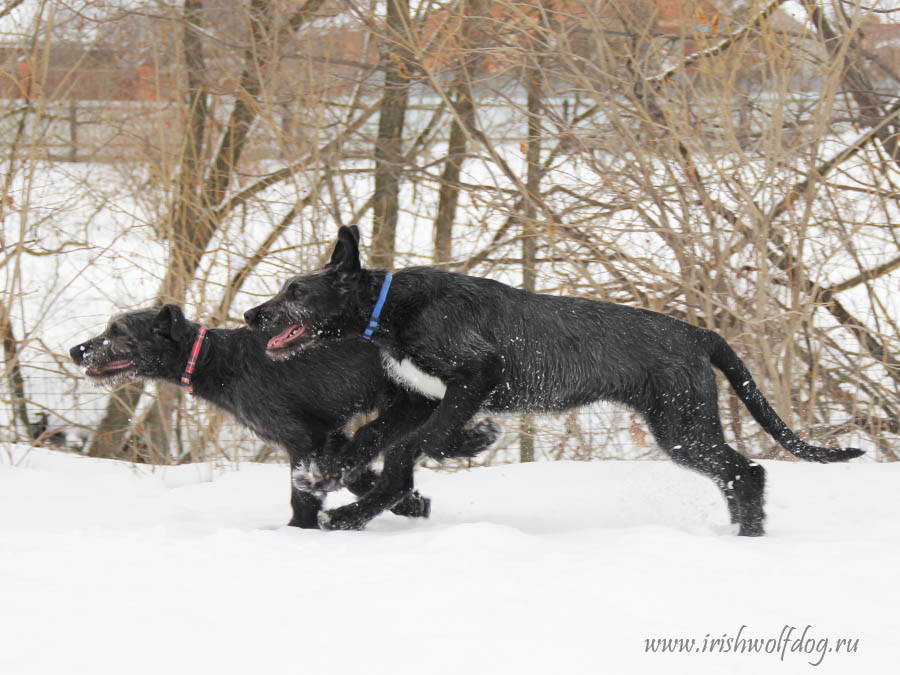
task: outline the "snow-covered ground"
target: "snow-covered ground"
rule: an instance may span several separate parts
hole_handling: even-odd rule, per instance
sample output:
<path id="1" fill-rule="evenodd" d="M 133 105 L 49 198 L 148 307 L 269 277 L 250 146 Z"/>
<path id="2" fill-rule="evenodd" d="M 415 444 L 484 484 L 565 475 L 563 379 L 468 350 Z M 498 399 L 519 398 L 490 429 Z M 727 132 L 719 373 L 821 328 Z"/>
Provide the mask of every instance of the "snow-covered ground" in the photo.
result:
<path id="1" fill-rule="evenodd" d="M 0 674 L 19 675 L 34 673 L 316 673 L 320 674 L 419 673 L 886 673 L 897 666 L 900 611 L 899 465 L 868 463 L 829 466 L 768 462 L 768 536 L 757 540 L 732 536 L 721 499 L 710 481 L 663 462 L 544 463 L 491 467 L 455 473 L 418 472 L 419 488 L 433 498 L 433 515 L 427 522 L 382 515 L 364 532 L 325 532 L 288 529 L 288 472 L 285 466 L 242 464 L 229 470 L 202 465 L 150 469 L 17 446 L 0 446 Z M 703 653 L 703 641 L 722 638 L 767 639 L 774 653 L 730 653 L 720 644 Z M 648 638 L 695 638 L 693 653 L 646 653 Z M 837 638 L 859 640 L 855 653 L 834 653 Z"/>

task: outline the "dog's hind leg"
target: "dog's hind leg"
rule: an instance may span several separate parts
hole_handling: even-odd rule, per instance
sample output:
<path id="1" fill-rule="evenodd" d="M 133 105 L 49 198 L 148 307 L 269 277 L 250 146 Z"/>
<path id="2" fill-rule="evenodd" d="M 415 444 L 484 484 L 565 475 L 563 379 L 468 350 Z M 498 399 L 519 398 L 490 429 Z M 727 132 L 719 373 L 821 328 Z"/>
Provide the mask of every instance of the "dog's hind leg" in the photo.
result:
<path id="1" fill-rule="evenodd" d="M 658 443 L 676 463 L 711 477 L 722 492 L 728 506 L 731 522 L 739 525 L 739 535 L 744 536 L 759 536 L 764 534 L 764 496 L 765 474 L 762 466 L 744 457 L 725 442 L 717 409 L 706 405 L 686 402 L 682 399 L 669 404 L 669 409 L 658 407 L 646 413 L 645 416 Z"/>

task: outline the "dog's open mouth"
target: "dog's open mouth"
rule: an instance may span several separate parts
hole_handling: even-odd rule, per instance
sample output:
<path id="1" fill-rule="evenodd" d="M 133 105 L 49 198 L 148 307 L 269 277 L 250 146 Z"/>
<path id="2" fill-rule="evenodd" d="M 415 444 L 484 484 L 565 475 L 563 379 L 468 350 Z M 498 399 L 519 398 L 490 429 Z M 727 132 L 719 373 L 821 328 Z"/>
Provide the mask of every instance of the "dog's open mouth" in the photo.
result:
<path id="1" fill-rule="evenodd" d="M 116 360 L 104 364 L 92 366 L 85 370 L 86 375 L 93 378 L 108 378 L 120 374 L 133 368 L 134 364 L 129 360 Z"/>
<path id="2" fill-rule="evenodd" d="M 279 352 L 288 348 L 299 340 L 306 332 L 306 327 L 300 324 L 292 324 L 285 329 L 280 333 L 270 339 L 267 344 L 267 350 L 270 352 Z"/>

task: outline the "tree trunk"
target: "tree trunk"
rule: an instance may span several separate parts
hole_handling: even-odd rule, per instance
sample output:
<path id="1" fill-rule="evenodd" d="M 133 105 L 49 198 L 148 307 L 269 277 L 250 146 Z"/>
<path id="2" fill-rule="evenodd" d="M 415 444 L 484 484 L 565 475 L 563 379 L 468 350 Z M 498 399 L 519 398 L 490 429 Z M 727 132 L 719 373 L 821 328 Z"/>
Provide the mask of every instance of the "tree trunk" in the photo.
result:
<path id="1" fill-rule="evenodd" d="M 202 0 L 186 0 L 184 10 L 185 18 L 183 46 L 188 77 L 187 127 L 175 199 L 170 216 L 170 256 L 168 268 L 159 293 L 160 302 L 182 302 L 210 241 L 221 224 L 222 218 L 214 211 L 224 200 L 236 166 L 244 150 L 250 129 L 257 115 L 256 101 L 261 91 L 260 75 L 272 58 L 273 11 L 270 0 L 251 0 L 248 8 L 252 44 L 244 51 L 244 66 L 239 80 L 240 89 L 205 181 L 202 177 L 202 148 L 211 124 L 204 81 L 205 64 L 199 33 L 191 26 L 202 25 Z M 143 387 L 130 383 L 115 392 L 107 406 L 106 415 L 97 430 L 92 448 L 99 456 L 122 457 L 123 443 Z M 172 414 L 178 395 L 164 395 L 156 400 L 145 418 L 144 439 L 150 442 L 149 455 L 167 458 Z M 297 31 L 309 15 L 323 4 L 324 0 L 308 0 L 291 19 L 286 28 Z"/>
<path id="2" fill-rule="evenodd" d="M 409 18 L 408 0 L 387 0 L 386 32 L 386 44 L 381 61 L 384 72 L 384 97 L 380 112 L 378 134 L 375 146 L 375 160 L 373 206 L 373 230 L 371 256 L 371 263 L 373 267 L 392 268 L 394 259 L 396 229 L 399 213 L 399 196 L 400 182 L 405 162 L 402 145 L 402 137 L 408 100 L 409 82 L 405 63 L 407 51 L 401 47 L 407 41 Z"/>
<path id="3" fill-rule="evenodd" d="M 17 422 L 21 424 L 28 439 L 33 441 L 37 435 L 37 426 L 31 423 L 28 413 L 24 379 L 19 361 L 20 346 L 15 336 L 9 314 L 5 305 L 0 302 L 0 338 L 2 338 L 4 369 L 10 392 L 13 415 L 13 427 L 17 427 Z"/>
<path id="4" fill-rule="evenodd" d="M 828 53 L 836 64 L 842 63 L 841 80 L 844 88 L 853 98 L 859 108 L 860 116 L 859 122 L 864 126 L 877 127 L 876 136 L 894 163 L 900 165 L 900 145 L 898 141 L 896 120 L 885 121 L 882 98 L 877 94 L 868 75 L 862 65 L 858 46 L 851 41 L 850 48 L 845 50 L 844 44 L 849 38 L 836 32 L 829 23 L 818 2 L 806 0 L 804 5 L 811 22 L 816 29 Z"/>
<path id="5" fill-rule="evenodd" d="M 541 170 L 540 160 L 541 142 L 540 111 L 541 107 L 540 92 L 540 73 L 538 67 L 528 69 L 526 77 L 527 96 L 526 189 L 531 198 L 523 200 L 522 240 L 523 288 L 534 293 L 536 289 L 536 281 L 537 233 L 535 227 L 537 198 L 539 194 Z M 530 414 L 522 415 L 520 437 L 520 462 L 529 462 L 535 460 L 534 437 L 534 417 Z"/>
<path id="6" fill-rule="evenodd" d="M 452 120 L 446 160 L 440 183 L 437 214 L 434 224 L 434 260 L 437 267 L 446 267 L 452 257 L 452 233 L 459 199 L 461 170 L 467 148 L 467 127 L 473 126 L 474 104 L 471 73 L 477 69 L 480 60 L 476 54 L 472 54 L 472 37 L 476 19 L 484 12 L 482 0 L 466 0 L 463 5 L 463 14 L 461 18 L 459 43 L 460 59 L 460 72 L 453 85 L 453 106 L 457 113 Z"/>
<path id="7" fill-rule="evenodd" d="M 437 214 L 434 224 L 434 260 L 437 267 L 446 267 L 452 257 L 452 230 L 455 219 L 459 196 L 459 181 L 462 165 L 467 146 L 466 130 L 455 116 L 451 126 L 446 163 L 441 178 Z M 455 88 L 455 105 L 460 115 L 471 116 L 474 111 L 471 91 L 468 81 L 458 82 Z"/>
<path id="8" fill-rule="evenodd" d="M 93 438 L 88 448 L 88 454 L 93 457 L 126 459 L 127 455 L 125 449 L 125 444 L 129 434 L 133 415 L 142 394 L 144 386 L 142 382 L 129 382 L 115 388 L 108 401 L 104 415 L 94 432 Z"/>
<path id="9" fill-rule="evenodd" d="M 200 204 L 199 187 L 202 176 L 200 166 L 208 113 L 207 93 L 204 86 L 205 66 L 202 43 L 199 35 L 193 26 L 203 26 L 202 0 L 185 0 L 182 41 L 187 77 L 187 92 L 186 127 L 183 143 L 180 169 L 175 187 L 175 194 L 166 230 L 170 240 L 169 265 L 159 293 L 159 301 L 178 303 L 183 301 L 192 272 L 190 259 L 200 257 L 187 252 L 196 236 L 190 232 L 202 219 Z M 134 414 L 144 388 L 144 383 L 128 382 L 116 387 L 107 404 L 105 413 L 95 432 L 89 451 L 92 456 L 112 458 L 129 456 L 124 446 L 130 430 Z M 142 426 L 143 446 L 150 446 L 149 454 L 140 458 L 150 462 L 154 456 L 165 456 L 168 451 L 168 437 L 163 420 L 172 418 L 169 404 L 161 408 L 157 397 Z"/>

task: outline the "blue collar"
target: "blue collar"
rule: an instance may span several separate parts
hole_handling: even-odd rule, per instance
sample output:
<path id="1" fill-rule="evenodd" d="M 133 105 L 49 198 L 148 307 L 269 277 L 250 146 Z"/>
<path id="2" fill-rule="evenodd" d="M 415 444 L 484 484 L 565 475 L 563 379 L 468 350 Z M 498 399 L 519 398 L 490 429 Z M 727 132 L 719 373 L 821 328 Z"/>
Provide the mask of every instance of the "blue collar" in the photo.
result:
<path id="1" fill-rule="evenodd" d="M 392 280 L 392 274 L 387 272 L 381 287 L 380 293 L 367 326 L 362 336 L 363 339 L 370 340 L 374 332 L 378 328 L 380 314 L 384 305 Z"/>

